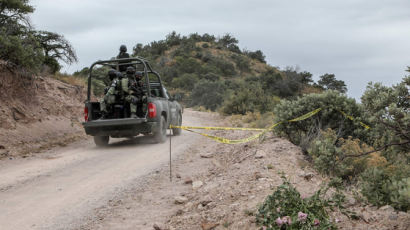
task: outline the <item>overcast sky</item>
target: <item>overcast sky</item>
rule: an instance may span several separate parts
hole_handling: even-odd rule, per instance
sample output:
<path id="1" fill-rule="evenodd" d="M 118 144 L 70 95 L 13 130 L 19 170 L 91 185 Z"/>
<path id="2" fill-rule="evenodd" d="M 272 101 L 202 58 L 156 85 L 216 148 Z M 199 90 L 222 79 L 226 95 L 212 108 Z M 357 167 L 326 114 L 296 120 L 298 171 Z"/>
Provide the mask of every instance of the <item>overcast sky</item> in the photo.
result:
<path id="1" fill-rule="evenodd" d="M 238 39 L 240 47 L 250 50 L 262 50 L 269 64 L 283 68 L 287 66 L 299 66 L 300 70 L 312 72 L 316 81 L 324 73 L 334 73 L 337 79 L 345 81 L 348 87 L 348 95 L 356 98 L 360 97 L 369 81 L 383 82 L 388 85 L 399 83 L 406 74 L 406 66 L 410 66 L 410 0 L 280 0 L 255 0 L 251 1 L 231 0 L 208 0 L 204 1 L 186 0 L 166 1 L 162 0 L 35 0 L 30 2 L 36 9 L 30 18 L 36 29 L 46 30 L 63 34 L 72 44 L 77 52 L 79 62 L 63 70 L 71 72 L 92 64 L 97 59 L 108 59 L 117 55 L 120 44 L 126 44 L 130 51 L 136 43 L 146 44 L 155 40 L 161 40 L 172 31 L 185 35 L 196 32 L 201 34 L 207 33 L 219 36 L 229 33 Z"/>

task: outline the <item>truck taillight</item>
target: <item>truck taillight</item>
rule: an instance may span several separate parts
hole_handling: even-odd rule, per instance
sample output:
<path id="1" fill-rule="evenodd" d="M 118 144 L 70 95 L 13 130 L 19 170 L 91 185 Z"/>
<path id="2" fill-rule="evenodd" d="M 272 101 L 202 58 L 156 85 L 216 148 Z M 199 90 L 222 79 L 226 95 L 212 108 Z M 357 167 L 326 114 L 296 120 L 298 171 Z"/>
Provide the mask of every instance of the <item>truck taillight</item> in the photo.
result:
<path id="1" fill-rule="evenodd" d="M 148 106 L 148 114 L 149 118 L 153 118 L 156 117 L 157 113 L 156 109 L 156 105 L 153 103 L 149 103 Z"/>
<path id="2" fill-rule="evenodd" d="M 85 107 L 84 110 L 84 117 L 86 123 L 88 120 L 88 107 Z"/>

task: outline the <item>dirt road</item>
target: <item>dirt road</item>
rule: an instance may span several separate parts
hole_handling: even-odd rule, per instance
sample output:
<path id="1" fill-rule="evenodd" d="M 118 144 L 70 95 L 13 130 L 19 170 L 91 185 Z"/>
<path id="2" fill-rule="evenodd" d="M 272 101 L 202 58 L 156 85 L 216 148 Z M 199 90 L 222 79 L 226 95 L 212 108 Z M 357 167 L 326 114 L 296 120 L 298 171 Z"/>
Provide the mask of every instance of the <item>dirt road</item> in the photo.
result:
<path id="1" fill-rule="evenodd" d="M 161 144 L 149 144 L 143 136 L 132 140 L 122 139 L 116 141 L 107 148 L 97 148 L 90 139 L 70 146 L 45 153 L 29 158 L 0 161 L 0 229 L 73 229 L 78 228 L 86 217 L 96 208 L 104 205 L 117 195 L 131 186 L 136 186 L 136 181 L 143 181 L 144 176 L 162 166 L 168 164 L 169 154 L 169 142 Z M 201 137 L 184 132 L 180 136 L 173 138 L 173 156 L 176 156 L 199 141 Z M 184 124 L 199 124 L 205 121 L 202 113 L 187 110 L 184 114 Z"/>

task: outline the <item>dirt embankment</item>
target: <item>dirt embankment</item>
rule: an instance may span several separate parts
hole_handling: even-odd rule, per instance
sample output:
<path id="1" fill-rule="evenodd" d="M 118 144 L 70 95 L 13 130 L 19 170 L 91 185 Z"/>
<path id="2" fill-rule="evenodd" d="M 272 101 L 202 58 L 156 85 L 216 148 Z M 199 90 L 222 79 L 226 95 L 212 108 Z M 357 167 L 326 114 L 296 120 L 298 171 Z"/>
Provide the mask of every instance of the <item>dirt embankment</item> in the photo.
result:
<path id="1" fill-rule="evenodd" d="M 25 156 L 28 154 L 46 149 L 56 145 L 63 145 L 84 135 L 81 129 L 80 124 L 82 118 L 83 102 L 85 99 L 85 93 L 82 87 L 67 84 L 49 77 L 39 76 L 33 76 L 28 74 L 13 72 L 0 63 L 0 158 L 17 156 L 18 155 Z"/>

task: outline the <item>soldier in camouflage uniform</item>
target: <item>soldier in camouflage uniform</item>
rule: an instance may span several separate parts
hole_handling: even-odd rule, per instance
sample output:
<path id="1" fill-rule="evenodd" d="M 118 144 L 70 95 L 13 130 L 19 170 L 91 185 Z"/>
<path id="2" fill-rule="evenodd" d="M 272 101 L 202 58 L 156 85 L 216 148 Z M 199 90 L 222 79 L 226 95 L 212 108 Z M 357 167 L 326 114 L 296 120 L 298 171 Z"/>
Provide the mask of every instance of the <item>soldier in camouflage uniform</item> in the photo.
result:
<path id="1" fill-rule="evenodd" d="M 110 105 L 115 103 L 116 102 L 116 98 L 119 94 L 120 86 L 121 82 L 122 74 L 114 70 L 110 70 L 108 73 L 109 79 L 111 80 L 111 84 L 108 88 L 105 93 L 105 95 L 100 101 L 100 110 L 102 114 L 102 119 L 106 118 L 107 114 L 107 105 Z"/>
<path id="2" fill-rule="evenodd" d="M 129 66 L 126 71 L 127 77 L 123 78 L 121 81 L 121 87 L 125 97 L 124 99 L 129 103 L 130 103 L 131 117 L 132 118 L 137 118 L 137 113 L 136 115 L 137 110 L 137 106 L 142 96 L 142 87 L 139 87 L 139 85 L 135 77 L 135 71 L 134 67 Z"/>
<path id="3" fill-rule="evenodd" d="M 119 51 L 121 52 L 117 55 L 117 59 L 123 59 L 130 58 L 130 56 L 127 52 L 127 47 L 125 45 L 121 45 Z M 127 67 L 129 67 L 129 65 L 120 65 L 119 68 L 120 72 L 122 72 L 126 71 Z M 128 63 L 125 61 L 126 62 L 121 62 L 120 60 L 119 64 Z"/>

